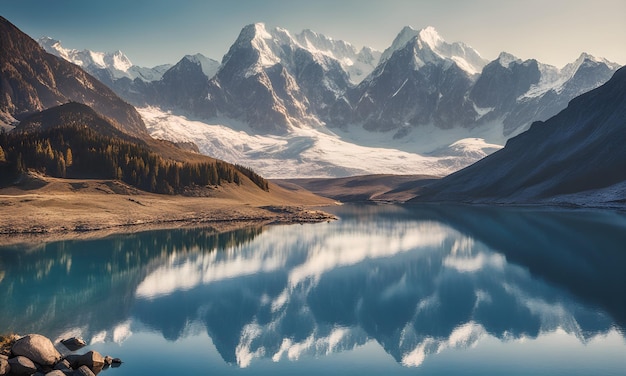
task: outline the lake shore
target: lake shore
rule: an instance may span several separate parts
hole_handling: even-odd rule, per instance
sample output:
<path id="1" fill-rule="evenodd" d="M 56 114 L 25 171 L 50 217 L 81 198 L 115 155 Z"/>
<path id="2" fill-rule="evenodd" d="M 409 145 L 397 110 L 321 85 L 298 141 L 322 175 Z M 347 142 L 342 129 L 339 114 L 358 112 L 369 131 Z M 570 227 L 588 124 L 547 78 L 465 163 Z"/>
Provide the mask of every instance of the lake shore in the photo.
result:
<path id="1" fill-rule="evenodd" d="M 337 219 L 332 215 L 314 208 L 337 204 L 333 201 L 302 190 L 288 190 L 272 185 L 267 193 L 254 187 L 222 186 L 183 195 L 162 195 L 143 192 L 118 181 L 102 180 L 76 180 L 49 178 L 31 174 L 27 180 L 18 185 L 0 189 L 0 244 L 7 245 L 14 244 L 103 237 L 115 233 L 125 233 L 161 229 L 197 226 L 207 227 L 217 232 L 229 231 L 245 227 L 278 224 L 321 222 Z"/>

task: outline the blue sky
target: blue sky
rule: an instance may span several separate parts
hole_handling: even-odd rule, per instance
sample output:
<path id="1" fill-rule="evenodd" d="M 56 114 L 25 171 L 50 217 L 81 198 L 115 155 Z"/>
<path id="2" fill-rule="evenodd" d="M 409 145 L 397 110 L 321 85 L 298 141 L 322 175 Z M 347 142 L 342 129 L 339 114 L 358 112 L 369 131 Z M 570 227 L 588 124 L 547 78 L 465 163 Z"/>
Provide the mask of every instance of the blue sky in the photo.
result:
<path id="1" fill-rule="evenodd" d="M 487 59 L 495 59 L 502 50 L 524 59 L 535 58 L 542 62 L 560 66 L 574 60 L 583 51 L 626 65 L 626 0 L 465 0 L 420 1 L 416 0 L 236 0 L 227 1 L 191 0 L 0 0 L 0 14 L 32 37 L 49 36 L 60 40 L 65 47 L 109 52 L 121 49 L 136 65 L 147 66 L 176 62 L 185 54 L 201 53 L 218 60 L 225 54 L 244 25 L 256 22 L 285 28 L 296 34 L 306 27 L 336 39 L 342 39 L 359 47 L 366 45 L 382 50 L 389 46 L 397 33 L 407 24 L 417 29 L 433 25 L 447 42 L 462 41 L 474 47 Z"/>

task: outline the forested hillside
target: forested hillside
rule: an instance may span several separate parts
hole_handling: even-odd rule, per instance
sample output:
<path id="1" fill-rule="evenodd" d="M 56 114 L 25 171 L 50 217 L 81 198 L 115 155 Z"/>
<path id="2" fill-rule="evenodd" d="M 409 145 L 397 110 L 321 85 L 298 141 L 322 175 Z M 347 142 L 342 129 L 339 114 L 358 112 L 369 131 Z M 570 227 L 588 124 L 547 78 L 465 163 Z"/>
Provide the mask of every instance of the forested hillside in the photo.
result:
<path id="1" fill-rule="evenodd" d="M 12 181 L 22 172 L 33 169 L 54 177 L 118 179 L 145 191 L 170 194 L 181 193 L 188 188 L 196 187 L 217 186 L 227 183 L 243 184 L 242 176 L 246 176 L 262 189 L 269 190 L 267 181 L 247 168 L 207 158 L 205 162 L 181 162 L 164 158 L 149 149 L 143 141 L 121 133 L 100 116 L 88 107 L 77 103 L 69 103 L 34 115 L 24 120 L 17 129 L 10 133 L 1 133 L 0 138 L 0 162 L 2 170 L 2 183 L 6 184 Z"/>

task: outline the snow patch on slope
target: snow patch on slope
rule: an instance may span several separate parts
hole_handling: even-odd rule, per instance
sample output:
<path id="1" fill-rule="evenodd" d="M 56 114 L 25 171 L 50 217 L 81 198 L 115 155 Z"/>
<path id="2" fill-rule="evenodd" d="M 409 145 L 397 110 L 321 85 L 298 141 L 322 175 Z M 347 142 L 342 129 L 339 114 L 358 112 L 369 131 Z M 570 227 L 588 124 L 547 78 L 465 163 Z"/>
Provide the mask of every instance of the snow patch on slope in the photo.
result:
<path id="1" fill-rule="evenodd" d="M 199 53 L 193 55 L 185 55 L 184 58 L 200 66 L 204 74 L 209 78 L 211 78 L 215 76 L 221 64 L 217 61 L 209 58 Z"/>
<path id="2" fill-rule="evenodd" d="M 574 76 L 581 67 L 587 62 L 599 64 L 604 64 L 612 70 L 617 70 L 621 65 L 613 63 L 603 58 L 598 58 L 586 53 L 582 53 L 574 62 L 566 64 L 562 69 L 549 65 L 540 63 L 538 64 L 541 75 L 540 81 L 536 84 L 531 86 L 528 92 L 517 98 L 520 100 L 531 98 L 539 97 L 552 90 L 559 95 L 565 86 Z"/>
<path id="3" fill-rule="evenodd" d="M 258 135 L 245 124 L 228 119 L 195 120 L 151 107 L 138 109 L 151 135 L 156 138 L 180 142 L 193 142 L 197 144 L 201 153 L 233 163 L 249 166 L 267 178 L 322 177 L 338 177 L 368 174 L 425 174 L 443 176 L 451 173 L 476 161 L 499 147 L 476 139 L 454 142 L 460 138 L 458 132 L 443 134 L 433 131 L 430 135 L 426 132 L 400 141 L 392 139 L 392 135 L 382 134 L 373 134 L 358 127 L 353 127 L 347 132 L 320 127 L 304 129 L 295 128 L 285 135 Z M 427 155 L 418 153 L 446 143 L 456 154 Z M 416 139 L 428 140 L 420 144 Z M 394 141 L 400 148 L 394 147 Z"/>

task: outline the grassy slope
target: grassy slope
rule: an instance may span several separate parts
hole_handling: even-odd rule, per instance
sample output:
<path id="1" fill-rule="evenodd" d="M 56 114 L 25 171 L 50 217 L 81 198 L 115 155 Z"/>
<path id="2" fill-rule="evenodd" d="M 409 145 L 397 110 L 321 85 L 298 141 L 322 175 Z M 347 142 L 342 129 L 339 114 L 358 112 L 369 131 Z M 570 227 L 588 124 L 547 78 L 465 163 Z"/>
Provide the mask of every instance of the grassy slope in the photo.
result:
<path id="1" fill-rule="evenodd" d="M 333 205 L 333 201 L 303 190 L 291 191 L 272 184 L 269 192 L 262 191 L 247 179 L 242 185 L 228 184 L 209 190 L 208 197 L 173 196 L 148 193 L 138 190 L 119 181 L 87 179 L 63 179 L 46 177 L 35 173 L 28 173 L 18 185 L 0 189 L 0 242 L 5 243 L 20 241 L 34 234 L 63 237 L 74 236 L 78 232 L 93 230 L 122 231 L 133 231 L 145 229 L 175 227 L 183 225 L 207 225 L 218 231 L 227 230 L 248 225 L 256 225 L 275 222 L 288 223 L 326 220 L 331 218 L 306 208 L 310 206 Z M 285 212 L 275 208 L 289 207 Z"/>

